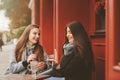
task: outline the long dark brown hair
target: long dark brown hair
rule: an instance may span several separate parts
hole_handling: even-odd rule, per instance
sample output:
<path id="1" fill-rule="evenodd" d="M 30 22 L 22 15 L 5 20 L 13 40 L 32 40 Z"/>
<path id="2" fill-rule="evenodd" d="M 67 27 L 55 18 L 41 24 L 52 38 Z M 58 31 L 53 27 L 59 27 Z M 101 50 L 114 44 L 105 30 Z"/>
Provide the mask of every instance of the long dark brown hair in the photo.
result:
<path id="1" fill-rule="evenodd" d="M 16 45 L 15 52 L 15 57 L 17 62 L 20 61 L 24 50 L 25 50 L 26 44 L 28 42 L 30 31 L 34 28 L 38 28 L 39 30 L 39 26 L 37 25 L 31 24 L 29 25 L 28 25 L 22 34 L 18 41 Z M 33 53 L 36 54 L 37 54 L 37 60 L 40 61 L 38 60 L 43 60 L 44 59 L 43 54 L 44 53 L 43 48 L 39 43 L 39 42 L 35 44 L 35 47 Z"/>
<path id="2" fill-rule="evenodd" d="M 70 29 L 74 39 L 73 45 L 74 43 L 75 48 L 81 57 L 84 57 L 85 63 L 87 68 L 88 67 L 90 69 L 94 69 L 94 59 L 92 50 L 91 45 L 91 43 L 86 31 L 85 30 L 83 26 L 80 22 L 76 21 L 74 21 L 70 23 L 65 27 L 69 27 L 69 29 Z M 66 43 L 68 43 L 68 40 L 66 36 L 65 44 Z"/>

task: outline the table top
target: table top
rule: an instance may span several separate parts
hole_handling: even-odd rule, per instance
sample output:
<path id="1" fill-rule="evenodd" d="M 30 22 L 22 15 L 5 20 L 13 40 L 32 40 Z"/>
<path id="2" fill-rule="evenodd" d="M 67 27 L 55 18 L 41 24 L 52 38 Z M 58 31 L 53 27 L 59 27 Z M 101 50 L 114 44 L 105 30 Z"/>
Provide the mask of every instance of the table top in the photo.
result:
<path id="1" fill-rule="evenodd" d="M 8 75 L 0 75 L 0 80 L 34 80 L 36 79 L 33 79 L 31 75 L 27 75 L 15 74 L 10 74 Z M 41 80 L 47 76 L 45 75 L 40 75 L 36 76 L 38 77 L 36 80 Z"/>

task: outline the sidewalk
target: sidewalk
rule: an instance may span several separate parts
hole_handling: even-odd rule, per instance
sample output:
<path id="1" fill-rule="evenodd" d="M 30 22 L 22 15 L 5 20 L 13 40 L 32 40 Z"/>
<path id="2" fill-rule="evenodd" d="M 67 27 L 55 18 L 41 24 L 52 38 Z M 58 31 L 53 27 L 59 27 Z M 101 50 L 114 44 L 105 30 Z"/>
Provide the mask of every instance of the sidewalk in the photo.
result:
<path id="1" fill-rule="evenodd" d="M 3 46 L 2 45 L 2 50 L 3 48 L 2 53 L 0 50 L 0 75 L 3 74 L 9 63 L 9 58 L 12 46 L 14 45 L 12 44 L 8 44 Z"/>

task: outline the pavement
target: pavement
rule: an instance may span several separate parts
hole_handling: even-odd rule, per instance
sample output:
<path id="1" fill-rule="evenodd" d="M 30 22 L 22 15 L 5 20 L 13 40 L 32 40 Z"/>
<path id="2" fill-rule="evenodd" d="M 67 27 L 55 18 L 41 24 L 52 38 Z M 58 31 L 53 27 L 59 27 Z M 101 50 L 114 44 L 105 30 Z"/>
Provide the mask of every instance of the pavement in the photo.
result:
<path id="1" fill-rule="evenodd" d="M 13 44 L 7 44 L 2 46 L 2 51 L 0 51 L 0 75 L 3 74 L 4 74 L 4 72 L 7 68 L 9 64 L 9 59 L 11 58 L 9 58 L 11 50 L 11 49 L 13 46 Z"/>

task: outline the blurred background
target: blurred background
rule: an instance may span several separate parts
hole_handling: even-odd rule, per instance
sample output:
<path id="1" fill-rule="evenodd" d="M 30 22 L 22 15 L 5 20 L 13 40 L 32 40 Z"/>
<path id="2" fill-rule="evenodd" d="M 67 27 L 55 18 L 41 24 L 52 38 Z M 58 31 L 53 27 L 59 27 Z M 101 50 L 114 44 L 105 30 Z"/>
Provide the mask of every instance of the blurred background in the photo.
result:
<path id="1" fill-rule="evenodd" d="M 9 56 L 10 51 L 13 45 L 16 44 L 17 40 L 20 36 L 26 27 L 27 25 L 31 23 L 31 11 L 28 6 L 29 2 L 29 0 L 0 0 L 0 64 L 1 62 L 0 69 L 0 74 L 3 74 L 8 64 Z"/>

